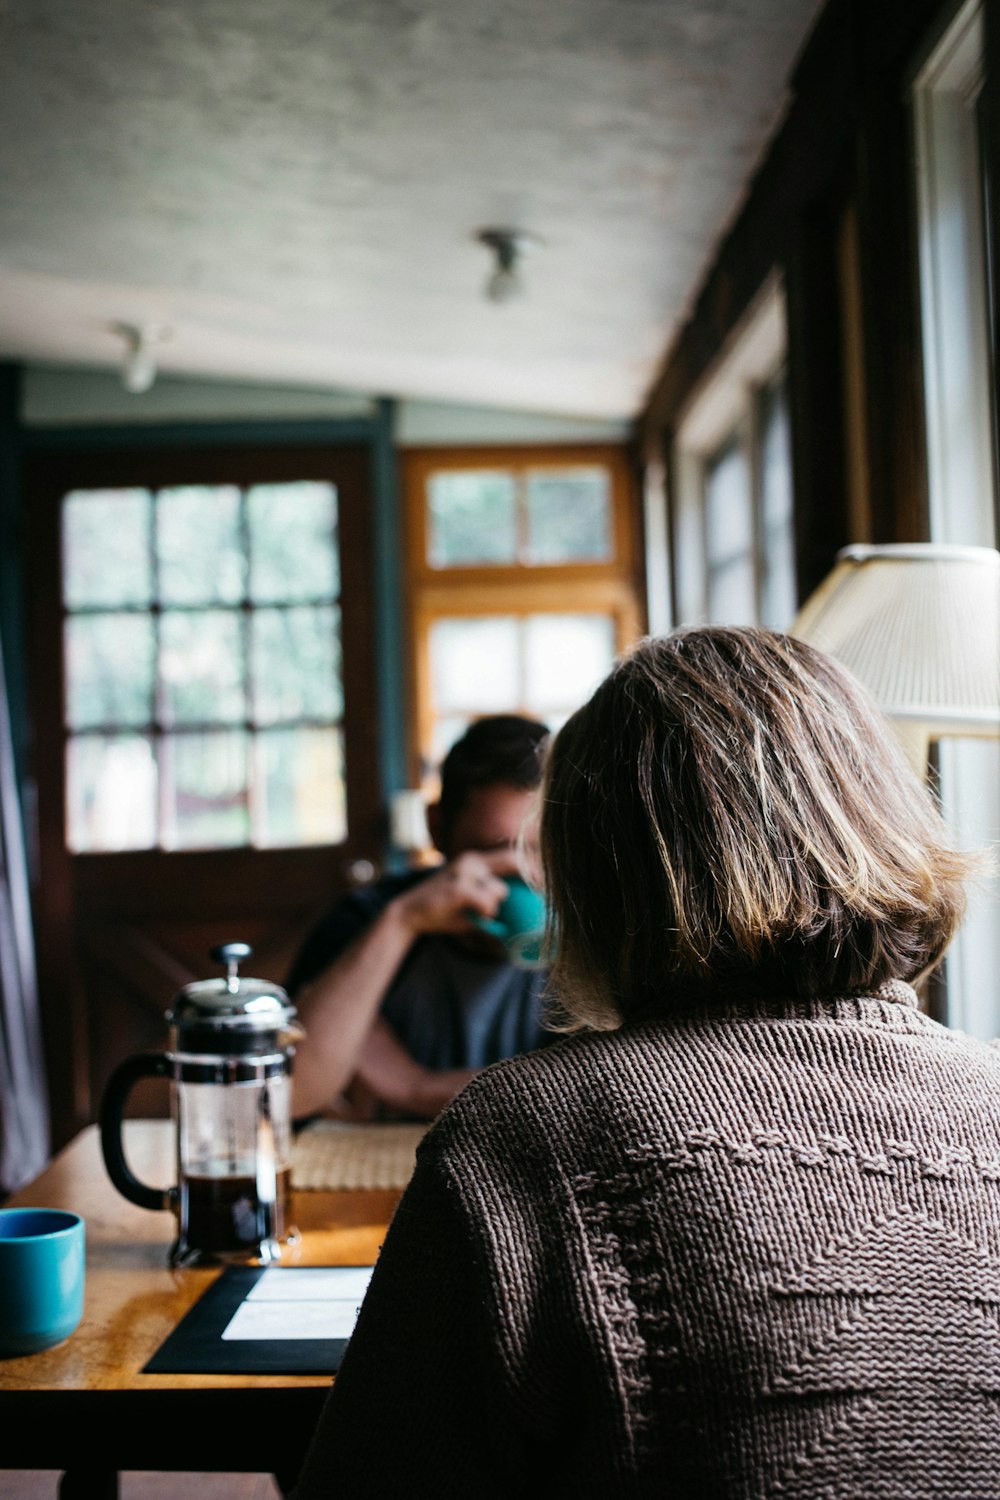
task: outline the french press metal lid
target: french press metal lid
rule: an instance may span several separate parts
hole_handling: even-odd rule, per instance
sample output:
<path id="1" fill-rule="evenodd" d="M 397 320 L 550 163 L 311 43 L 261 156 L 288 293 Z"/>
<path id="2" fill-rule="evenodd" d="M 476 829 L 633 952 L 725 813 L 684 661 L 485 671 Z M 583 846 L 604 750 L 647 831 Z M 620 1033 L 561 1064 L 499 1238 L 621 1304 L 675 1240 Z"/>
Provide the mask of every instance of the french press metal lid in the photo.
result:
<path id="1" fill-rule="evenodd" d="M 301 1039 L 304 1033 L 295 1022 L 296 1011 L 283 988 L 272 982 L 238 975 L 239 965 L 253 953 L 250 946 L 241 942 L 228 942 L 212 948 L 210 956 L 227 969 L 225 977 L 195 981 L 183 987 L 178 993 L 166 1017 L 173 1027 L 177 1051 L 193 1054 L 259 1054 L 283 1049 Z"/>

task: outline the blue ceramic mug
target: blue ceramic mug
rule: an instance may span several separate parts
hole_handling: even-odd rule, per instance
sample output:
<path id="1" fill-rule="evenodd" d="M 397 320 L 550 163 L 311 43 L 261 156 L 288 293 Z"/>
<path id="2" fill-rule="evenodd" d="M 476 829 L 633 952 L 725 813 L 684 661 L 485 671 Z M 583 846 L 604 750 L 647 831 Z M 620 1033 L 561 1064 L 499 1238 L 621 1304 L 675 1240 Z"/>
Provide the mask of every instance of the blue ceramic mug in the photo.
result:
<path id="1" fill-rule="evenodd" d="M 0 1209 L 0 1358 L 34 1354 L 63 1341 L 75 1330 L 82 1318 L 85 1274 L 85 1221 L 73 1212 L 44 1208 Z"/>
<path id="2" fill-rule="evenodd" d="M 537 968 L 545 965 L 545 933 L 547 908 L 544 897 L 519 876 L 502 876 L 509 889 L 494 917 L 475 916 L 476 925 L 499 940 L 505 949 L 510 962 L 522 968 Z"/>

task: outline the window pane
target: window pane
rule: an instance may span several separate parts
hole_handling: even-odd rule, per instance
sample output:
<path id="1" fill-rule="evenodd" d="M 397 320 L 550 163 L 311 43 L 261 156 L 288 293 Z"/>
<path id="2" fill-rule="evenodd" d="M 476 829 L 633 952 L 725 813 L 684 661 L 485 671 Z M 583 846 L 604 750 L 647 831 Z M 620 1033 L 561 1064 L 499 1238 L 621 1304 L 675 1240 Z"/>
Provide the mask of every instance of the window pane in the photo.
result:
<path id="1" fill-rule="evenodd" d="M 159 599 L 166 604 L 240 603 L 245 594 L 245 559 L 240 530 L 240 490 L 234 486 L 185 486 L 160 491 L 156 499 L 156 532 Z"/>
<path id="2" fill-rule="evenodd" d="M 260 609 L 251 616 L 251 640 L 254 716 L 256 723 L 268 724 L 305 719 L 327 720 L 341 718 L 343 710 L 338 609 L 332 605 L 283 609 Z"/>
<path id="3" fill-rule="evenodd" d="M 153 674 L 154 648 L 153 625 L 150 616 L 116 613 L 70 616 L 65 623 L 66 691 L 68 724 L 71 729 L 150 725 L 153 717 Z"/>
<path id="4" fill-rule="evenodd" d="M 761 391 L 760 399 L 761 491 L 761 509 L 765 528 L 787 525 L 792 515 L 792 491 L 790 437 L 786 387 L 782 384 Z"/>
<path id="5" fill-rule="evenodd" d="M 149 738 L 126 735 L 86 735 L 71 737 L 67 749 L 67 844 L 75 853 L 151 848 L 156 844 L 156 767 Z"/>
<path id="6" fill-rule="evenodd" d="M 738 554 L 751 552 L 753 543 L 750 480 L 747 462 L 741 446 L 732 444 L 707 465 L 705 488 L 707 553 L 709 565 L 729 559 Z"/>
<path id="7" fill-rule="evenodd" d="M 243 673 L 242 615 L 236 610 L 205 610 L 201 611 L 165 611 L 161 617 L 160 644 L 161 714 L 166 725 L 180 725 L 236 723 L 246 719 L 247 709 Z"/>
<path id="8" fill-rule="evenodd" d="M 742 556 L 715 569 L 708 577 L 708 611 L 710 620 L 719 623 L 744 625 L 756 623 L 756 607 L 752 559 L 748 556 Z"/>
<path id="9" fill-rule="evenodd" d="M 528 475 L 526 498 L 527 520 L 527 548 L 525 561 L 531 564 L 550 564 L 607 560 L 612 556 L 610 496 L 608 473 L 602 468 L 580 468 L 561 471 L 536 471 Z"/>
<path id="10" fill-rule="evenodd" d="M 428 484 L 428 562 L 435 567 L 514 563 L 517 559 L 517 516 L 515 479 L 510 472 L 480 470 L 465 472 L 444 472 L 432 475 Z"/>
<path id="11" fill-rule="evenodd" d="M 324 482 L 304 481 L 253 486 L 246 494 L 250 552 L 250 598 L 257 603 L 336 598 L 339 592 L 339 568 L 337 534 L 337 494 L 334 486 Z"/>
<path id="12" fill-rule="evenodd" d="M 64 601 L 68 608 L 106 606 L 147 605 L 152 599 L 151 528 L 151 494 L 145 489 L 74 491 L 65 497 L 62 512 L 63 582 Z"/>
<path id="13" fill-rule="evenodd" d="M 475 617 L 437 620 L 430 631 L 430 661 L 433 705 L 440 715 L 514 710 L 520 701 L 519 642 L 518 621 L 512 617 Z"/>
<path id="14" fill-rule="evenodd" d="M 161 842 L 165 848 L 189 849 L 246 845 L 250 838 L 247 781 L 247 734 L 240 730 L 164 736 L 160 748 L 164 824 Z"/>
<path id="15" fill-rule="evenodd" d="M 312 729 L 269 730 L 255 735 L 255 843 L 262 847 L 290 847 L 303 845 L 343 843 L 347 833 L 342 735 L 338 729 Z"/>
<path id="16" fill-rule="evenodd" d="M 734 442 L 723 449 L 707 467 L 705 481 L 707 586 L 707 611 L 710 621 L 738 624 L 755 624 L 757 616 L 749 465 L 741 444 Z"/>
<path id="17" fill-rule="evenodd" d="M 557 710 L 573 710 L 587 700 L 606 675 L 614 660 L 615 650 L 614 622 L 610 616 L 581 614 L 557 615 L 532 616 L 523 621 L 525 676 L 524 702 L 528 710 L 548 723 Z"/>
<path id="18" fill-rule="evenodd" d="M 787 629 L 794 618 L 797 606 L 793 524 L 793 500 L 790 441 L 786 387 L 783 383 L 762 391 L 760 410 L 760 468 L 762 535 L 761 623 L 773 629 Z"/>

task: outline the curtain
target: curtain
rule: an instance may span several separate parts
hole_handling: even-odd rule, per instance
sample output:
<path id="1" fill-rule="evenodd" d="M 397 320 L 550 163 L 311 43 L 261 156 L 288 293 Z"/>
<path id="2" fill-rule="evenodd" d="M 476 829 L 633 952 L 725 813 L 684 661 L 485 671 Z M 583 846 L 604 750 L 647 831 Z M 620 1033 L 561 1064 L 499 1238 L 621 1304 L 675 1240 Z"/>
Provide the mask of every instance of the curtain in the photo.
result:
<path id="1" fill-rule="evenodd" d="M 13 1192 L 43 1169 L 50 1155 L 48 1096 L 42 1046 L 24 833 L 15 770 L 5 670 L 0 642 L 0 1194 Z"/>

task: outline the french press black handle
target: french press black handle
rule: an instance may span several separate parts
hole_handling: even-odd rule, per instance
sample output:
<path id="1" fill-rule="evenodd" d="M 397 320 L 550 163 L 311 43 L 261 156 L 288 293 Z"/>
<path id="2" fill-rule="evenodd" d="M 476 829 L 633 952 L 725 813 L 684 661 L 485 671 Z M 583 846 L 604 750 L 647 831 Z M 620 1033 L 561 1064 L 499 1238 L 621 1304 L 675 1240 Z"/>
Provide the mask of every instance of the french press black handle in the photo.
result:
<path id="1" fill-rule="evenodd" d="M 132 1172 L 126 1160 L 122 1138 L 124 1106 L 133 1085 L 142 1078 L 151 1077 L 169 1078 L 172 1073 L 172 1060 L 167 1054 L 160 1052 L 146 1052 L 129 1057 L 113 1071 L 105 1087 L 100 1110 L 101 1147 L 105 1165 L 112 1183 L 123 1196 L 140 1207 L 153 1210 L 173 1209 L 176 1189 L 154 1189 L 141 1182 Z"/>

